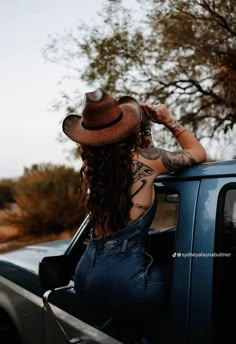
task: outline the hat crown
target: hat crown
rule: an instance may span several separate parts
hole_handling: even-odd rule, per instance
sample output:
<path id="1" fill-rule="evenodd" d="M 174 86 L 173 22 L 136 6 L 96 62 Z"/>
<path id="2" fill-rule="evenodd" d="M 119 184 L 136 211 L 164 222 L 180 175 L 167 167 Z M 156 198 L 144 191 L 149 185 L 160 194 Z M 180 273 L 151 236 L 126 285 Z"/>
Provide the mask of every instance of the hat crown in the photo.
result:
<path id="1" fill-rule="evenodd" d="M 94 91 L 86 93 L 85 96 L 85 103 L 84 108 L 82 112 L 82 117 L 83 119 L 82 124 L 85 128 L 90 130 L 97 129 L 111 126 L 115 123 L 120 120 L 122 116 L 122 112 L 117 101 L 113 97 L 107 94 L 103 89 L 99 88 Z"/>
<path id="2" fill-rule="evenodd" d="M 89 92 L 85 93 L 85 97 L 89 100 L 93 101 L 94 102 L 100 101 L 102 99 L 103 95 L 103 90 L 100 88 L 99 88 L 94 91 L 93 92 Z"/>

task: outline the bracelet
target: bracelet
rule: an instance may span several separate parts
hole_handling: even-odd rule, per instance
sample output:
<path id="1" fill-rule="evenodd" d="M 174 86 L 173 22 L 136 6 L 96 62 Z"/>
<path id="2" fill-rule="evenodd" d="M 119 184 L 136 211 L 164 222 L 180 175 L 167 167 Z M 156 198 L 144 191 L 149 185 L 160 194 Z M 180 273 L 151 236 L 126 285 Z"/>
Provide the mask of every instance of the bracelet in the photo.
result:
<path id="1" fill-rule="evenodd" d="M 171 129 L 169 130 L 174 129 L 177 127 L 182 126 L 180 122 L 178 120 L 168 128 Z"/>
<path id="2" fill-rule="evenodd" d="M 169 126 L 170 125 L 166 125 L 166 126 L 172 133 L 172 134 L 176 136 L 178 133 L 178 128 L 183 126 L 182 125 L 177 119 L 173 124 Z"/>
<path id="3" fill-rule="evenodd" d="M 170 126 L 166 125 L 167 127 L 172 133 L 177 139 L 183 132 L 188 131 L 188 130 L 183 127 L 181 123 L 177 120 Z M 181 130 L 179 133 L 179 129 L 178 131 L 179 127 L 181 127 L 184 129 L 182 130 L 180 129 Z"/>

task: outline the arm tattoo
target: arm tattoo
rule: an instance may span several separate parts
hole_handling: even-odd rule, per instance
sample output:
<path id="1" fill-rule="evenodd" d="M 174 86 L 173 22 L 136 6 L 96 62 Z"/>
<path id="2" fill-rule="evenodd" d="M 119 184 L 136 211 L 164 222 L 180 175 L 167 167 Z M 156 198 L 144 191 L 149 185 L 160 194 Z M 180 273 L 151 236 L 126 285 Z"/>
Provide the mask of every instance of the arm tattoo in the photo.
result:
<path id="1" fill-rule="evenodd" d="M 154 170 L 148 166 L 141 162 L 136 160 L 133 160 L 132 168 L 133 176 L 133 182 L 135 183 L 137 182 L 144 177 L 147 177 L 153 174 L 154 172 Z"/>
<path id="2" fill-rule="evenodd" d="M 162 153 L 162 161 L 164 166 L 170 171 L 177 171 L 185 167 L 189 167 L 197 163 L 193 157 L 191 156 L 189 152 L 182 151 L 178 152 L 173 152 L 173 153 L 163 150 Z"/>
<path id="3" fill-rule="evenodd" d="M 185 167 L 189 167 L 193 165 L 198 164 L 197 163 L 190 153 L 183 150 L 184 151 L 174 152 L 169 152 L 163 149 L 157 148 L 153 146 L 150 146 L 150 147 L 144 150 L 145 149 L 139 149 L 139 153 L 145 158 L 149 160 L 156 160 L 160 158 L 162 158 L 162 162 L 166 169 L 170 171 L 177 171 Z"/>

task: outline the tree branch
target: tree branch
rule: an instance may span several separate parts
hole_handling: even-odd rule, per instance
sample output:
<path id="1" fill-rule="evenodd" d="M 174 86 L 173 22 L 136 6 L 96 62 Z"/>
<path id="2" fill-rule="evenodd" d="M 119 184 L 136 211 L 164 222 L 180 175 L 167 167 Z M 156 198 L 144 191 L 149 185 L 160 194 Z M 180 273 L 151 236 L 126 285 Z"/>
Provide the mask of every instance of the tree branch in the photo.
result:
<path id="1" fill-rule="evenodd" d="M 229 32 L 234 36 L 236 36 L 236 32 L 230 28 L 227 21 L 223 16 L 216 12 L 215 7 L 214 5 L 214 9 L 212 8 L 211 7 L 208 1 L 204 0 L 203 1 L 203 3 L 199 3 L 199 7 L 200 6 L 205 9 L 215 17 L 215 21 L 224 29 L 225 29 Z"/>

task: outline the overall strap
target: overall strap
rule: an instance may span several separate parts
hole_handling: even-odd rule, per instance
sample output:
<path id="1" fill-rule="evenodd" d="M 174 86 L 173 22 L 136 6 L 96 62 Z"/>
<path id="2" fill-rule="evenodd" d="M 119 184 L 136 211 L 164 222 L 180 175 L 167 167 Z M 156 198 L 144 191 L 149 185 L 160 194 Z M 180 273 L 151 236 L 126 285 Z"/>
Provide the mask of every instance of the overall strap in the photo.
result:
<path id="1" fill-rule="evenodd" d="M 142 179 L 141 181 L 142 185 L 131 195 L 131 199 L 143 188 L 146 184 L 147 183 L 145 179 L 144 180 Z"/>

